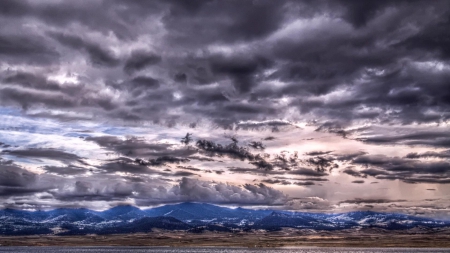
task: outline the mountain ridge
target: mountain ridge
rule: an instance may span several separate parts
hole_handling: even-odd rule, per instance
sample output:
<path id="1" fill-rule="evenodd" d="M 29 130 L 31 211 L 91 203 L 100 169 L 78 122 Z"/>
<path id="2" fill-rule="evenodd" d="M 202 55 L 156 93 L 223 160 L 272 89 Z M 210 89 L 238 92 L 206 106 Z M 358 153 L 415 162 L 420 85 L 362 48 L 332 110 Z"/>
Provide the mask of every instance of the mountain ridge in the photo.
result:
<path id="1" fill-rule="evenodd" d="M 285 228 L 321 230 L 337 230 L 353 228 L 377 228 L 390 230 L 409 229 L 419 227 L 433 228 L 444 227 L 450 227 L 450 221 L 428 218 L 396 213 L 387 213 L 368 211 L 358 211 L 343 213 L 314 213 L 264 209 L 259 210 L 240 208 L 229 208 L 203 203 L 186 202 L 182 203 L 166 205 L 147 209 L 143 209 L 130 205 L 121 205 L 102 211 L 96 211 L 84 208 L 62 208 L 45 211 L 30 211 L 10 209 L 0 210 L 0 234 L 7 235 L 52 234 L 64 235 L 77 234 L 101 234 L 124 233 L 149 232 L 153 229 L 182 230 L 199 233 L 206 230 L 227 232 L 238 231 L 262 230 L 273 231 Z"/>

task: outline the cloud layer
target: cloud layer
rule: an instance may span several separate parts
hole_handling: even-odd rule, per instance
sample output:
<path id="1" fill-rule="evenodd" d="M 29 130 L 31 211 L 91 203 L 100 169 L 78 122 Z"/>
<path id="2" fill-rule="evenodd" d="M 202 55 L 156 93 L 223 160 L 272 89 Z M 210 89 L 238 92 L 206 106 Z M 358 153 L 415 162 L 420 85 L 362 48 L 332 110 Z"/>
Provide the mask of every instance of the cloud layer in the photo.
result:
<path id="1" fill-rule="evenodd" d="M 152 205 L 181 201 L 200 201 L 233 205 L 272 205 L 295 209 L 336 210 L 347 207 L 386 208 L 390 200 L 404 200 L 420 206 L 430 206 L 428 199 L 436 199 L 436 207 L 447 209 L 441 203 L 450 182 L 450 142 L 448 121 L 450 117 L 450 52 L 447 39 L 450 34 L 450 3 L 446 1 L 340 1 L 267 1 L 180 1 L 111 1 L 95 0 L 87 2 L 8 1 L 0 5 L 0 90 L 0 195 L 6 206 L 25 208 L 65 206 L 76 200 L 83 206 L 103 207 L 124 202 L 139 205 Z M 405 196 L 414 189 L 418 192 L 415 196 Z M 409 209 L 412 205 L 401 203 L 402 208 Z"/>

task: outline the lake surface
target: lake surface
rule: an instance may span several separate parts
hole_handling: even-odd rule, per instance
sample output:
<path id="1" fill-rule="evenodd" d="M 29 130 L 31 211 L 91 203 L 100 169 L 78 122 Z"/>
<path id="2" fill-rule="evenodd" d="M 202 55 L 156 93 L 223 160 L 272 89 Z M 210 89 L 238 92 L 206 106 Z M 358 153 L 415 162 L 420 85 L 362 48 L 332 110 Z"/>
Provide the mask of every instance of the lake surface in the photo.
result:
<path id="1" fill-rule="evenodd" d="M 144 253 L 179 253 L 183 252 L 194 253 L 198 252 L 201 253 L 245 253 L 249 252 L 274 253 L 373 253 L 377 252 L 384 253 L 396 253 L 398 252 L 403 253 L 410 252 L 414 253 L 429 252 L 450 252 L 450 249 L 434 249 L 395 248 L 374 248 L 370 249 L 366 248 L 294 248 L 272 249 L 258 249 L 236 248 L 215 248 L 211 247 L 201 248 L 181 248 L 159 247 L 0 247 L 0 252 L 31 253 L 64 253 L 81 252 L 92 253 L 96 252 L 103 253 L 101 252 L 116 253 L 129 253 L 133 252 Z"/>

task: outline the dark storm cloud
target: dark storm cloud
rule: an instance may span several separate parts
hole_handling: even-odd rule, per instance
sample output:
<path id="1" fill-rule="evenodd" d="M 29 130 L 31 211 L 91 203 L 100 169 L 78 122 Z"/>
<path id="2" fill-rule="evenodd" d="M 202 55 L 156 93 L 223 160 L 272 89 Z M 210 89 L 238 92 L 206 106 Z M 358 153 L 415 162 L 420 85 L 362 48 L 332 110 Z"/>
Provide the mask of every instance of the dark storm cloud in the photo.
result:
<path id="1" fill-rule="evenodd" d="M 43 168 L 46 172 L 59 175 L 65 176 L 78 175 L 86 173 L 88 170 L 84 168 L 71 165 L 63 167 L 57 166 L 44 166 Z"/>
<path id="2" fill-rule="evenodd" d="M 368 155 L 366 156 L 362 156 L 358 158 L 353 161 L 354 164 L 361 164 L 368 165 L 377 166 L 391 172 L 409 172 L 413 173 L 434 174 L 440 174 L 450 172 L 449 162 L 425 162 L 405 159 L 394 157 L 389 157 L 382 155 Z"/>
<path id="3" fill-rule="evenodd" d="M 181 169 L 194 171 L 199 172 L 197 171 L 201 171 L 203 170 L 190 166 L 177 166 L 177 168 Z"/>
<path id="4" fill-rule="evenodd" d="M 74 154 L 68 153 L 60 150 L 54 149 L 37 148 L 33 148 L 31 149 L 27 149 L 7 150 L 3 150 L 2 153 L 15 156 L 17 157 L 26 158 L 41 158 L 70 162 L 80 161 L 82 158 Z"/>
<path id="5" fill-rule="evenodd" d="M 181 1 L 154 1 L 150 2 L 118 1 L 111 3 L 92 1 L 88 3 L 20 2 L 9 1 L 1 6 L 0 18 L 12 21 L 7 24 L 15 34 L 3 33 L 0 38 L 0 54 L 8 54 L 4 61 L 46 64 L 57 61 L 67 62 L 72 55 L 81 56 L 98 70 L 87 74 L 88 80 L 100 80 L 105 83 L 129 80 L 114 88 L 124 99 L 117 110 L 105 112 L 119 106 L 105 106 L 84 90 L 73 91 L 77 101 L 69 97 L 57 103 L 57 97 L 14 90 L 5 91 L 4 100 L 23 99 L 26 95 L 34 98 L 21 106 L 25 108 L 42 105 L 57 109 L 90 107 L 102 109 L 97 112 L 107 118 L 117 118 L 127 121 L 153 121 L 166 124 L 207 119 L 222 127 L 228 128 L 234 123 L 249 121 L 265 121 L 283 117 L 289 110 L 296 110 L 312 119 L 318 118 L 323 122 L 337 122 L 323 130 L 347 136 L 348 132 L 343 128 L 358 120 L 407 123 L 440 122 L 448 119 L 449 94 L 446 90 L 449 73 L 444 66 L 441 72 L 425 66 L 429 63 L 444 64 L 448 53 L 441 38 L 445 38 L 448 21 L 449 3 L 436 0 L 432 5 L 421 1 L 371 1 L 365 4 L 345 1 L 260 1 L 242 2 L 235 1 L 206 1 L 185 3 Z M 31 29 L 23 24 L 30 20 L 46 25 L 48 29 Z M 150 34 L 152 42 L 139 42 L 139 47 L 128 47 L 129 43 Z M 172 115 L 155 113 L 167 109 L 182 108 L 182 113 Z M 157 69 L 158 75 L 133 75 L 144 70 Z M 343 92 L 340 98 L 321 99 L 334 92 Z M 121 67 L 124 73 L 111 73 L 109 67 Z M 435 145 L 448 146 L 448 140 L 439 140 Z M 270 81 L 284 84 L 279 86 L 269 85 Z M 218 85 L 213 93 L 207 86 Z M 281 98 L 289 99 L 287 103 L 279 104 Z M 180 98 L 174 99 L 173 93 L 178 93 Z M 147 111 L 155 111 L 150 117 Z"/>
<path id="6" fill-rule="evenodd" d="M 310 176 L 320 176 L 329 175 L 323 172 L 327 169 L 331 171 L 334 168 L 338 168 L 337 164 L 333 162 L 335 158 L 329 157 L 321 157 L 323 156 L 312 157 L 305 160 L 299 159 L 298 152 L 295 152 L 289 155 L 285 152 L 281 152 L 280 154 L 276 154 L 272 157 L 268 154 L 263 153 L 253 154 L 247 147 L 238 145 L 238 140 L 232 137 L 232 142 L 226 145 L 219 144 L 212 141 L 201 139 L 196 142 L 196 147 L 203 151 L 204 155 L 215 156 L 225 156 L 232 159 L 244 161 L 247 161 L 258 169 L 266 171 L 271 171 L 275 169 L 279 169 L 285 171 L 293 171 L 290 173 L 294 174 Z M 263 149 L 263 144 L 260 142 L 250 142 L 249 146 L 254 148 L 254 150 L 261 151 L 261 146 Z M 298 168 L 301 163 L 314 168 L 314 170 L 306 168 Z M 234 169 L 234 172 L 243 172 L 247 169 Z"/>
<path id="7" fill-rule="evenodd" d="M 422 153 L 410 153 L 406 155 L 406 158 L 414 159 L 425 158 L 450 158 L 450 150 L 444 150 L 446 151 L 437 152 L 433 151 L 429 151 Z"/>
<path id="8" fill-rule="evenodd" d="M 108 173 L 123 172 L 129 173 L 132 174 L 146 174 L 159 175 L 163 175 L 167 176 L 171 174 L 167 173 L 157 170 L 152 169 L 144 165 L 137 164 L 133 163 L 119 162 L 110 162 L 102 165 L 97 168 L 101 169 Z"/>
<path id="9" fill-rule="evenodd" d="M 76 24 L 81 24 L 95 31 L 100 32 L 105 35 L 111 32 L 121 39 L 130 39 L 137 35 L 127 26 L 132 24 L 133 20 L 129 18 L 131 14 L 136 14 L 143 11 L 150 13 L 152 12 L 152 7 L 156 10 L 156 4 L 146 4 L 148 8 L 143 9 L 142 6 L 136 6 L 132 2 L 125 8 L 121 8 L 120 1 L 115 4 L 109 4 L 103 1 L 95 0 L 88 3 L 90 4 L 74 2 L 62 4 L 50 1 L 39 3 L 35 3 L 31 1 L 24 1 L 20 2 L 14 1 L 7 1 L 1 6 L 0 13 L 3 17 L 14 19 L 23 19 L 32 18 L 44 22 L 47 26 L 60 28 L 64 28 Z"/>
<path id="10" fill-rule="evenodd" d="M 248 160 L 252 161 L 255 160 L 255 155 L 253 154 L 245 147 L 238 146 L 236 142 L 233 142 L 229 144 L 225 145 L 218 144 L 214 142 L 207 140 L 198 140 L 196 143 L 196 147 L 205 152 L 205 154 L 212 156 L 227 156 L 234 159 L 238 159 L 243 161 Z"/>
<path id="11" fill-rule="evenodd" d="M 16 72 L 18 73 L 14 73 L 7 76 L 3 79 L 3 83 L 7 84 L 18 85 L 28 88 L 40 89 L 57 91 L 61 89 L 60 85 L 56 82 L 50 81 L 44 76 L 31 73 L 23 72 Z"/>
<path id="12" fill-rule="evenodd" d="M 159 81 L 151 77 L 143 76 L 139 76 L 137 77 L 136 77 L 131 80 L 131 84 L 139 88 L 150 89 L 155 89 L 159 87 Z"/>
<path id="13" fill-rule="evenodd" d="M 367 199 L 355 198 L 357 199 L 341 201 L 340 204 L 342 203 L 353 204 L 382 204 L 387 203 L 402 202 L 406 202 L 406 200 L 398 199 L 400 200 L 382 199 Z"/>
<path id="14" fill-rule="evenodd" d="M 291 122 L 284 121 L 280 120 L 268 120 L 264 121 L 252 121 L 240 122 L 236 125 L 238 125 L 238 129 L 249 130 L 263 130 L 270 129 L 274 132 L 276 132 L 283 129 L 296 128 Z M 265 139 L 267 140 L 271 140 L 270 137 L 269 139 Z"/>
<path id="15" fill-rule="evenodd" d="M 1 169 L 0 174 L 0 185 L 4 186 L 15 187 L 24 187 L 30 185 L 36 181 L 37 175 L 24 169 L 19 166 L 14 164 L 12 161 L 8 161 L 0 160 L 0 165 Z"/>
<path id="16" fill-rule="evenodd" d="M 311 169 L 304 168 L 300 168 L 300 169 L 293 170 L 289 172 L 289 174 L 298 175 L 307 176 L 316 177 L 320 177 L 329 175 L 329 174 L 324 172 Z"/>
<path id="17" fill-rule="evenodd" d="M 123 155 L 140 158 L 153 157 L 162 157 L 164 156 L 169 157 L 173 156 L 180 157 L 184 157 L 196 154 L 197 150 L 184 147 L 179 149 L 171 149 L 174 145 L 170 144 L 150 143 L 142 139 L 134 137 L 123 140 L 117 137 L 113 136 L 102 136 L 100 137 L 88 137 L 84 139 L 87 141 L 92 141 L 105 148 Z"/>
<path id="18" fill-rule="evenodd" d="M 438 19 L 432 24 L 426 27 L 419 33 L 414 36 L 412 36 L 399 45 L 404 46 L 409 49 L 414 49 L 425 50 L 438 53 L 441 59 L 445 59 L 446 60 L 450 59 L 450 51 L 445 42 L 450 34 L 447 28 L 450 26 L 450 18 L 447 16 L 446 18 Z"/>
<path id="19" fill-rule="evenodd" d="M 307 152 L 306 155 L 311 156 L 317 156 L 326 155 L 331 153 L 334 151 L 310 151 L 312 152 Z"/>
<path id="20" fill-rule="evenodd" d="M 450 147 L 450 139 L 447 132 L 439 131 L 418 131 L 413 133 L 407 134 L 402 134 L 394 136 L 385 135 L 381 136 L 381 135 L 371 137 L 363 138 L 358 139 L 358 140 L 371 144 L 390 145 L 395 144 L 414 145 L 438 147 Z"/>
<path id="21" fill-rule="evenodd" d="M 285 172 L 267 170 L 263 170 L 255 168 L 250 168 L 232 167 L 228 167 L 228 170 L 233 173 L 245 174 L 258 175 L 275 175 L 284 174 Z"/>
<path id="22" fill-rule="evenodd" d="M 315 183 L 311 181 L 301 181 L 293 180 L 293 182 L 282 179 L 266 179 L 262 180 L 263 183 L 279 185 L 291 185 L 306 186 L 310 186 L 315 185 Z"/>
<path id="23" fill-rule="evenodd" d="M 20 106 L 25 109 L 44 107 L 51 109 L 71 109 L 76 110 L 76 108 L 90 107 L 93 111 L 100 109 L 108 111 L 113 109 L 116 106 L 110 97 L 95 94 L 91 87 L 83 85 L 67 84 L 62 84 L 50 79 L 42 73 L 36 73 L 24 71 L 15 71 L 9 70 L 0 74 L 2 81 L 0 85 L 0 95 L 2 104 Z M 47 117 L 65 120 L 84 118 L 64 114 L 58 115 L 51 114 L 49 111 L 31 114 L 29 116 L 38 117 Z M 80 96 L 75 94 L 85 94 L 85 96 Z"/>
<path id="24" fill-rule="evenodd" d="M 322 172 L 328 169 L 330 171 L 334 169 L 339 167 L 338 164 L 334 163 L 334 159 L 335 160 L 333 157 L 317 156 L 315 157 L 314 157 L 306 159 L 306 163 L 316 168 L 317 171 L 322 171 Z"/>
<path id="25" fill-rule="evenodd" d="M 307 182 L 294 182 L 293 184 L 300 186 L 308 186 L 315 185 L 315 183 L 310 181 L 305 181 Z"/>
<path id="26" fill-rule="evenodd" d="M 261 181 L 264 183 L 271 184 L 285 185 L 289 185 L 292 183 L 286 180 L 274 179 L 265 179 Z"/>
<path id="27" fill-rule="evenodd" d="M 407 183 L 434 183 L 445 184 L 450 183 L 450 164 L 446 161 L 425 161 L 407 158 L 391 157 L 383 155 L 363 155 L 356 158 L 351 162 L 355 165 L 359 165 L 366 169 L 358 171 L 350 169 L 344 170 L 344 173 L 358 177 L 363 177 L 372 176 L 378 179 L 395 180 L 401 180 Z"/>
<path id="28" fill-rule="evenodd" d="M 236 57 L 231 58 L 219 57 L 221 56 L 210 59 L 212 73 L 218 76 L 225 76 L 231 79 L 236 90 L 241 93 L 249 93 L 256 84 L 254 77 L 259 71 L 257 71 L 261 68 L 266 68 L 270 66 L 270 61 L 266 59 L 262 58 L 248 59 L 244 59 Z"/>
<path id="29" fill-rule="evenodd" d="M 170 1 L 170 12 L 163 18 L 163 22 L 172 33 L 168 36 L 169 42 L 179 46 L 181 42 L 192 46 L 215 42 L 224 43 L 229 43 L 257 39 L 270 34 L 282 25 L 285 18 L 283 14 L 287 7 L 285 1 L 271 2 L 273 1 L 264 1 L 253 2 L 229 1 L 224 2 L 220 1 L 197 1 L 187 4 L 182 1 Z M 236 10 L 236 4 L 239 4 L 239 10 Z M 197 36 L 190 36 L 195 33 Z"/>
<path id="30" fill-rule="evenodd" d="M 348 168 L 342 171 L 342 172 L 349 175 L 356 177 L 367 177 L 367 174 L 362 174 L 361 172 L 354 170 L 350 168 Z"/>
<path id="31" fill-rule="evenodd" d="M 11 161 L 7 161 L 0 159 L 0 196 L 4 197 L 8 197 L 22 195 L 31 195 L 35 193 L 44 192 L 53 188 L 54 187 L 51 183 L 51 181 L 48 182 L 38 174 L 31 172 L 25 169 Z"/>
<path id="32" fill-rule="evenodd" d="M 69 47 L 76 50 L 82 50 L 87 53 L 91 63 L 97 65 L 111 67 L 118 65 L 119 61 L 113 54 L 113 53 L 95 43 L 90 42 L 86 41 L 79 37 L 75 35 L 64 34 L 56 33 L 49 33 L 49 36 L 55 39 L 60 43 L 65 46 Z"/>
<path id="33" fill-rule="evenodd" d="M 126 62 L 124 66 L 124 71 L 129 74 L 133 74 L 134 72 L 139 71 L 147 67 L 158 63 L 161 61 L 161 57 L 153 53 L 144 51 L 133 51 L 131 55 Z"/>
<path id="34" fill-rule="evenodd" d="M 20 105 L 23 109 L 27 109 L 34 105 L 44 105 L 48 107 L 54 108 L 65 109 L 77 106 L 77 102 L 74 98 L 62 93 L 58 92 L 48 92 L 36 90 L 15 88 L 10 87 L 6 87 L 1 89 L 0 90 L 1 103 Z"/>
<path id="35" fill-rule="evenodd" d="M 0 34 L 0 54 L 2 57 L 2 62 L 5 62 L 13 64 L 15 63 L 24 64 L 32 64 L 41 65 L 50 64 L 58 61 L 59 57 L 59 53 L 44 43 L 43 38 L 24 35 L 14 35 Z"/>
<path id="36" fill-rule="evenodd" d="M 179 172 L 176 172 L 172 175 L 176 176 L 185 177 L 200 176 L 199 175 L 191 172 L 183 171 L 177 171 Z"/>
<path id="37" fill-rule="evenodd" d="M 171 164 L 177 164 L 187 162 L 189 161 L 189 159 L 183 158 L 179 158 L 171 156 L 163 156 L 155 159 L 150 160 L 150 165 L 156 165 L 154 166 L 162 165 L 170 163 Z"/>

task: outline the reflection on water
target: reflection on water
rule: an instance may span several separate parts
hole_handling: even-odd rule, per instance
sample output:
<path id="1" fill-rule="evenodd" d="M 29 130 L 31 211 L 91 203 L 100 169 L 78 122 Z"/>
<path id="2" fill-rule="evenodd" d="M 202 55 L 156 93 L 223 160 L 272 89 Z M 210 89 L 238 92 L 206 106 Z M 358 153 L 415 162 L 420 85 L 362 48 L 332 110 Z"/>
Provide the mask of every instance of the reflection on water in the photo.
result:
<path id="1" fill-rule="evenodd" d="M 377 252 L 384 253 L 410 252 L 414 253 L 429 252 L 450 252 L 450 249 L 427 249 L 389 248 L 385 249 L 381 248 L 374 248 L 370 249 L 364 248 L 295 248 L 273 249 L 262 249 L 232 248 L 181 248 L 159 247 L 0 247 L 0 252 L 31 253 L 62 253 L 85 252 L 94 253 L 92 252 L 125 253 L 129 253 L 133 252 L 144 253 L 194 253 L 198 252 L 201 253 L 237 253 L 258 252 L 265 253 L 263 252 L 272 253 L 315 253 L 373 253 Z"/>

